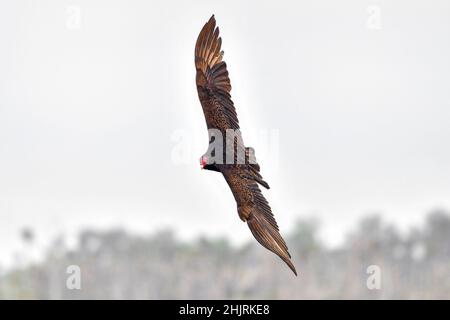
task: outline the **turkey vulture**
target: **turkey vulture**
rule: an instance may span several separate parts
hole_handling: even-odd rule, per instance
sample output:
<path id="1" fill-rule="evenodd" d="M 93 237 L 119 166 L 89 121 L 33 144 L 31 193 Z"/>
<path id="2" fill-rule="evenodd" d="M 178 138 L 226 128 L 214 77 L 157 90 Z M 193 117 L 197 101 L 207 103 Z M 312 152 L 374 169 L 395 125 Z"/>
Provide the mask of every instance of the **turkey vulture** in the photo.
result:
<path id="1" fill-rule="evenodd" d="M 234 105 L 230 95 L 231 87 L 226 64 L 223 60 L 223 51 L 221 51 L 221 40 L 215 19 L 213 15 L 202 29 L 198 37 L 195 48 L 196 83 L 198 94 L 204 114 L 210 138 L 208 151 L 200 159 L 201 168 L 222 173 L 231 190 L 237 204 L 237 209 L 240 219 L 247 223 L 253 235 L 260 244 L 280 257 L 297 276 L 296 270 L 291 260 L 286 243 L 280 234 L 279 229 L 269 205 L 260 190 L 259 185 L 269 189 L 269 185 L 263 179 L 259 172 L 259 166 L 254 158 L 253 148 L 245 148 L 239 129 L 239 123 Z"/>

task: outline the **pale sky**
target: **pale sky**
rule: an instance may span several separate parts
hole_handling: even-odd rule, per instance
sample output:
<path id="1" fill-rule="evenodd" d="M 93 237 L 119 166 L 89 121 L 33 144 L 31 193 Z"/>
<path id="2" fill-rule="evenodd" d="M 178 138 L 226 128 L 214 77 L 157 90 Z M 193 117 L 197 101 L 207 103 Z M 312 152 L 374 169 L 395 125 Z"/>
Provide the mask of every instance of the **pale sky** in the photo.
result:
<path id="1" fill-rule="evenodd" d="M 238 243 L 252 238 L 247 226 L 239 220 L 234 199 L 220 174 L 199 170 L 198 158 L 207 150 L 207 132 L 195 85 L 194 46 L 200 29 L 214 12 L 219 26 L 232 86 L 232 93 L 246 144 L 255 148 L 262 174 L 272 187 L 265 194 L 272 207 L 282 231 L 286 234 L 297 219 L 314 217 L 322 221 L 324 242 L 335 244 L 342 240 L 343 233 L 367 213 L 379 212 L 401 228 L 421 222 L 428 211 L 437 207 L 450 208 L 450 2 L 446 0 L 424 1 L 353 0 L 265 1 L 91 1 L 23 0 L 0 2 L 0 265 L 6 264 L 20 247 L 17 231 L 26 226 L 36 230 L 39 245 L 44 247 L 53 236 L 62 233 L 73 235 L 82 228 L 121 228 L 144 233 L 171 226 L 184 238 L 201 234 L 229 236 Z"/>

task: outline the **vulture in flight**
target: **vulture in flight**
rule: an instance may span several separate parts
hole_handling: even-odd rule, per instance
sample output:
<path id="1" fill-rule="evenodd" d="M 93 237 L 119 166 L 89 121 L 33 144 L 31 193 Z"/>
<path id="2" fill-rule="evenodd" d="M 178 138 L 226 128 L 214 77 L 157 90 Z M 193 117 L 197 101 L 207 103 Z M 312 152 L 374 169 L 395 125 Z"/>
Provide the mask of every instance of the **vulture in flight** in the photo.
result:
<path id="1" fill-rule="evenodd" d="M 297 276 L 296 270 L 291 260 L 287 245 L 279 232 L 279 228 L 269 205 L 261 191 L 259 185 L 269 189 L 269 185 L 262 179 L 259 166 L 254 158 L 253 148 L 245 148 L 239 129 L 239 123 L 234 105 L 230 94 L 231 86 L 226 64 L 223 60 L 223 51 L 221 51 L 221 44 L 222 40 L 219 36 L 219 30 L 213 15 L 202 29 L 198 37 L 195 48 L 196 83 L 198 94 L 206 121 L 210 139 L 208 151 L 200 159 L 201 168 L 222 173 L 231 190 L 237 204 L 238 215 L 242 221 L 246 222 L 253 235 L 260 244 L 280 257 Z M 217 141 L 218 135 L 213 136 L 211 132 L 220 132 L 222 141 Z M 229 132 L 235 132 L 234 136 L 229 137 Z M 227 153 L 233 154 L 227 158 Z M 217 147 L 211 148 L 214 144 Z"/>

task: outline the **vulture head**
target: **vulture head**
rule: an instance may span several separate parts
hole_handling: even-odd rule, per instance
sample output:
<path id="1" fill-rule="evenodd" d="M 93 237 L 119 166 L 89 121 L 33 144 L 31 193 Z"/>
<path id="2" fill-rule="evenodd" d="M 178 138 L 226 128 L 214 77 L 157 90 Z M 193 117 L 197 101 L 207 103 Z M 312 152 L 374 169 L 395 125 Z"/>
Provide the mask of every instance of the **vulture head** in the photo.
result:
<path id="1" fill-rule="evenodd" d="M 200 165 L 201 169 L 210 170 L 220 172 L 220 171 L 215 164 L 216 163 L 209 163 L 211 162 L 208 156 L 206 155 L 202 155 L 200 158 Z"/>

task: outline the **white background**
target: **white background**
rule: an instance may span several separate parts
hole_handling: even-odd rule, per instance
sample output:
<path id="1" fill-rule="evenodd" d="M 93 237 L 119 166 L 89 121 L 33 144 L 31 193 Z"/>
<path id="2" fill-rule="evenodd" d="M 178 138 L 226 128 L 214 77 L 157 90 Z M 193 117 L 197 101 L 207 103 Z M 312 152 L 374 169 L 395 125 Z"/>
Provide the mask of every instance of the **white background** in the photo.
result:
<path id="1" fill-rule="evenodd" d="M 353 226 L 362 215 L 376 211 L 402 228 L 420 222 L 429 210 L 438 207 L 450 208 L 450 2 L 446 0 L 422 1 L 331 1 L 98 1 L 0 1 L 0 264 L 7 264 L 20 247 L 19 230 L 25 226 L 34 229 L 41 249 L 57 234 L 73 235 L 82 228 L 104 228 L 119 227 L 139 232 L 148 232 L 167 227 L 174 228 L 181 237 L 193 237 L 199 234 L 228 235 L 237 243 L 252 238 L 248 228 L 238 219 L 234 200 L 223 178 L 217 173 L 200 171 L 198 159 L 207 149 L 207 133 L 195 86 L 194 45 L 200 29 L 213 12 L 220 27 L 224 50 L 233 88 L 232 93 L 246 144 L 254 148 L 264 177 L 272 188 L 265 192 L 282 230 L 288 230 L 298 218 L 314 217 L 322 221 L 322 239 L 331 245 L 338 244 L 344 231 Z M 182 164 L 173 159 L 176 132 L 185 132 L 189 156 Z M 273 155 L 267 148 L 266 132 L 275 132 L 280 136 Z M 373 25 L 372 5 L 381 10 L 380 20 Z M 73 8 L 80 11 L 79 26 L 74 18 Z"/>

